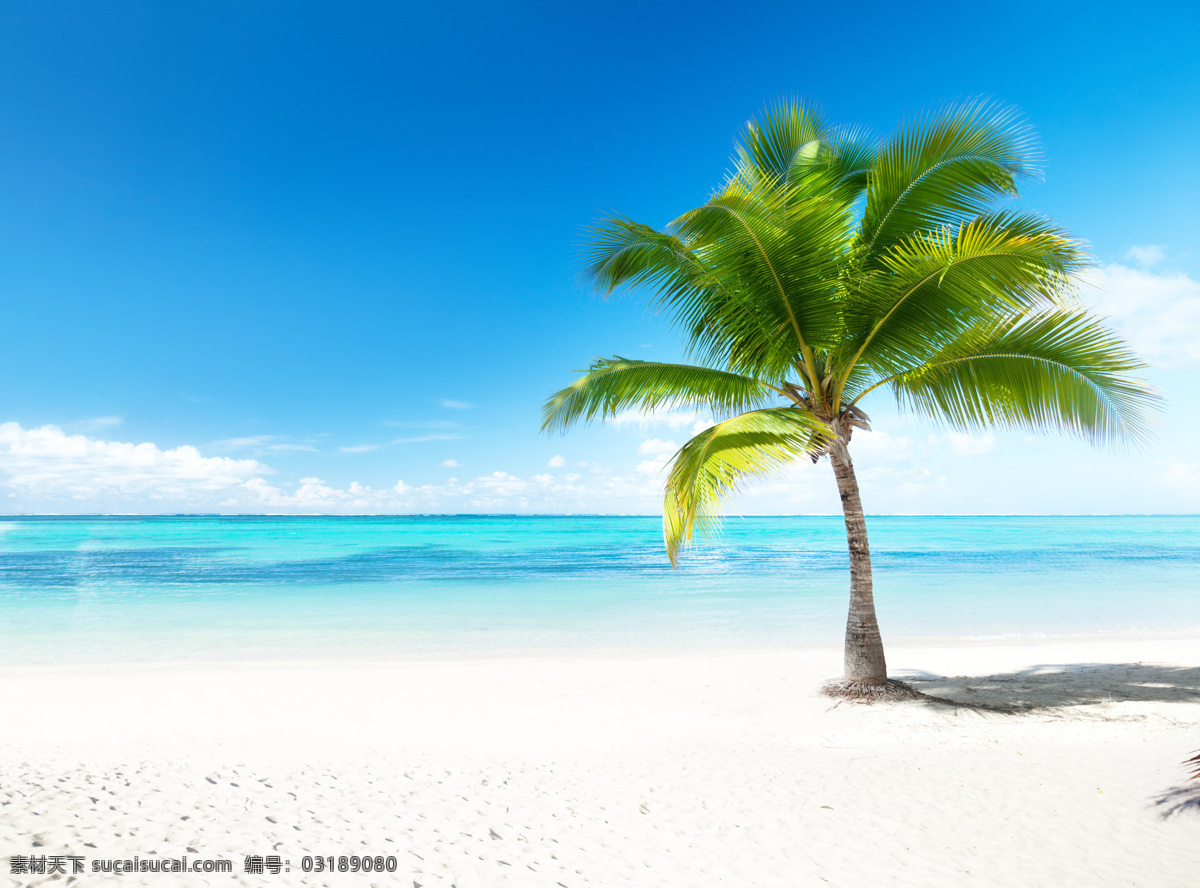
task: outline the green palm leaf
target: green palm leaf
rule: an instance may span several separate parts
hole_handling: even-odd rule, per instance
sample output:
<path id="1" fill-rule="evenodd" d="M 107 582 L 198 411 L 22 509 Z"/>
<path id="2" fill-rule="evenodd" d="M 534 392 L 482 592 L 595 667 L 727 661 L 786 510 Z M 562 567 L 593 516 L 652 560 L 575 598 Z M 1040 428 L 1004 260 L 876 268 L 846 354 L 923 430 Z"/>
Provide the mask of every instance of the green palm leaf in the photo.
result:
<path id="1" fill-rule="evenodd" d="M 682 241 L 668 232 L 662 232 L 619 216 L 611 216 L 589 229 L 589 243 L 583 254 L 583 276 L 598 289 L 610 293 L 620 286 L 641 286 L 657 288 L 667 298 L 699 290 L 714 284 L 706 275 L 704 266 Z"/>
<path id="2" fill-rule="evenodd" d="M 744 129 L 736 151 L 738 175 L 751 187 L 761 182 L 781 182 L 787 184 L 796 184 L 819 162 L 823 146 L 833 136 L 816 110 L 796 101 L 778 103 L 768 107 L 762 121 L 750 121 Z"/>
<path id="3" fill-rule="evenodd" d="M 721 505 L 747 478 L 760 477 L 779 470 L 798 458 L 812 455 L 833 435 L 828 426 L 806 412 L 792 407 L 751 411 L 721 422 L 693 437 L 673 457 L 664 497 L 664 537 L 668 555 L 673 565 L 677 563 L 679 551 L 698 532 L 712 530 L 718 520 Z"/>
<path id="4" fill-rule="evenodd" d="M 1092 442 L 1118 444 L 1144 442 L 1150 430 L 1149 417 L 1157 409 L 1159 398 L 1137 376 L 1145 367 L 1114 334 L 1094 318 L 1079 310 L 1051 309 L 1035 315 L 1009 319 L 960 338 L 922 366 L 887 380 L 904 408 L 959 430 L 1006 427 L 1034 430 L 1053 429 L 1082 437 Z"/>
<path id="5" fill-rule="evenodd" d="M 1008 212 L 979 217 L 954 229 L 917 234 L 892 248 L 881 260 L 881 269 L 858 276 L 847 300 L 845 345 L 854 351 L 844 358 L 847 370 L 862 359 L 881 375 L 889 375 L 920 364 L 985 320 L 1065 303 L 1073 292 L 1073 275 L 1088 263 L 1077 242 L 1038 216 Z"/>
<path id="6" fill-rule="evenodd" d="M 875 143 L 859 129 L 830 129 L 816 109 L 797 101 L 787 101 L 768 106 L 761 120 L 747 122 L 736 147 L 734 179 L 751 189 L 762 184 L 789 189 L 795 196 L 837 199 L 848 204 L 861 194 L 867 186 L 867 175 L 878 154 Z"/>
<path id="7" fill-rule="evenodd" d="M 543 431 L 564 432 L 578 422 L 612 417 L 627 409 L 654 410 L 679 407 L 699 407 L 720 416 L 757 408 L 782 395 L 781 390 L 757 379 L 721 370 L 692 365 L 655 363 L 615 357 L 595 360 L 584 376 L 549 398 L 543 408 Z"/>
<path id="8" fill-rule="evenodd" d="M 671 227 L 712 272 L 719 285 L 709 290 L 660 296 L 692 333 L 692 342 L 727 361 L 740 372 L 779 374 L 810 356 L 812 350 L 831 347 L 830 332 L 838 329 L 842 307 L 839 285 L 840 267 L 838 260 L 849 240 L 851 222 L 848 207 L 834 200 L 798 198 L 766 181 L 751 189 L 734 180 L 704 205 L 672 221 Z"/>
<path id="9" fill-rule="evenodd" d="M 916 233 L 966 221 L 987 210 L 997 199 L 1017 197 L 1016 179 L 1034 174 L 1033 134 L 1013 110 L 980 102 L 930 115 L 903 129 L 884 147 L 870 173 L 866 204 L 858 237 L 858 260 L 869 268 L 892 246 Z"/>

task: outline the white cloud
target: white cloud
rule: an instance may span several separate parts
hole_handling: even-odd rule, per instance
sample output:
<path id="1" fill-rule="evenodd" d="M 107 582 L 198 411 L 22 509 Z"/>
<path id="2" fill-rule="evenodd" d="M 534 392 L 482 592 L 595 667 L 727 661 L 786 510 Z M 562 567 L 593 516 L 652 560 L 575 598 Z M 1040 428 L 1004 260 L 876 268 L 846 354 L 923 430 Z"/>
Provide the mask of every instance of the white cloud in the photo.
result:
<path id="1" fill-rule="evenodd" d="M 642 442 L 638 448 L 638 454 L 643 455 L 656 456 L 663 453 L 672 454 L 679 449 L 679 445 L 673 440 L 664 440 L 653 438 Z"/>
<path id="2" fill-rule="evenodd" d="M 267 443 L 272 440 L 272 436 L 264 435 L 252 436 L 223 439 L 212 442 L 211 446 L 223 449 L 246 449 L 262 447 Z"/>
<path id="3" fill-rule="evenodd" d="M 119 416 L 102 416 L 83 419 L 69 424 L 69 427 L 73 430 L 84 433 L 95 432 L 113 428 L 123 424 L 123 418 Z"/>
<path id="4" fill-rule="evenodd" d="M 1149 267 L 1159 263 L 1165 258 L 1166 252 L 1163 247 L 1156 245 L 1135 245 L 1130 248 L 1127 253 L 1126 258 L 1133 260 L 1143 267 Z"/>
<path id="5" fill-rule="evenodd" d="M 318 452 L 317 448 L 309 444 L 292 442 L 278 436 L 268 435 L 251 436 L 223 439 L 213 442 L 211 446 L 221 450 L 249 450 L 257 452 Z"/>
<path id="6" fill-rule="evenodd" d="M 255 460 L 204 456 L 194 447 L 187 445 L 164 450 L 152 443 L 131 443 L 101 440 L 77 434 L 70 435 L 53 425 L 28 430 L 13 422 L 0 424 L 0 477 L 13 496 L 26 499 L 32 496 L 44 503 L 68 503 L 130 497 L 139 502 L 148 501 L 206 499 L 209 494 L 243 484 L 256 475 L 269 473 L 273 470 Z"/>
<path id="7" fill-rule="evenodd" d="M 661 473 L 669 461 L 679 449 L 679 445 L 675 441 L 653 438 L 642 442 L 638 448 L 638 454 L 652 458 L 640 462 L 636 468 L 638 473 L 657 475 Z"/>
<path id="8" fill-rule="evenodd" d="M 536 474 L 531 477 L 524 477 L 503 471 L 494 471 L 464 482 L 452 477 L 443 484 L 412 486 L 401 481 L 391 488 L 376 488 L 355 483 L 341 489 L 316 478 L 303 478 L 292 493 L 257 477 L 245 483 L 224 504 L 231 510 L 344 513 L 465 512 L 528 512 L 603 511 L 654 513 L 662 492 L 659 484 L 609 474 L 590 476 L 586 482 L 577 475 Z"/>
<path id="9" fill-rule="evenodd" d="M 860 455 L 873 461 L 892 463 L 908 460 L 913 456 L 915 445 L 911 439 L 903 436 L 896 436 L 884 431 L 872 429 L 854 431 L 850 446 L 852 455 L 855 459 Z"/>
<path id="10" fill-rule="evenodd" d="M 1189 492 L 1200 492 L 1200 463 L 1189 463 L 1175 462 L 1168 465 L 1166 469 L 1161 473 L 1161 482 L 1170 490 L 1185 490 Z"/>
<path id="11" fill-rule="evenodd" d="M 665 425 L 673 430 L 698 426 L 702 429 L 712 425 L 712 420 L 694 411 L 670 409 L 656 412 L 633 409 L 618 412 L 609 422 L 619 426 L 637 425 L 640 431 L 646 431 L 656 426 Z"/>
<path id="12" fill-rule="evenodd" d="M 560 455 L 553 455 L 547 464 L 549 468 L 557 468 L 565 466 L 566 461 L 564 457 Z"/>
<path id="13" fill-rule="evenodd" d="M 446 459 L 440 463 L 441 466 L 448 468 L 460 467 L 460 464 L 454 459 Z"/>
<path id="14" fill-rule="evenodd" d="M 390 443 L 395 444 L 402 444 L 417 443 L 448 440 L 461 440 L 465 436 L 458 434 L 430 434 L 420 436 L 408 437 L 395 439 Z"/>
<path id="15" fill-rule="evenodd" d="M 304 512 L 308 513 L 521 512 L 602 511 L 653 513 L 661 486 L 590 464 L 588 476 L 539 474 L 528 478 L 497 470 L 463 482 L 453 477 L 444 483 L 416 486 L 400 481 L 389 487 L 376 488 L 356 482 L 340 487 L 317 477 L 302 477 L 294 486 L 272 483 L 265 478 L 275 472 L 256 460 L 204 455 L 192 445 L 163 449 L 154 444 L 108 441 L 66 432 L 52 425 L 28 430 L 13 422 L 0 425 L 0 501 L 8 512 Z"/>
<path id="16" fill-rule="evenodd" d="M 636 467 L 636 471 L 643 474 L 656 475 L 661 474 L 666 467 L 671 456 L 664 454 L 651 459 L 640 462 Z"/>
<path id="17" fill-rule="evenodd" d="M 1139 355 L 1153 363 L 1168 366 L 1200 361 L 1200 283 L 1183 273 L 1161 274 L 1114 264 L 1103 268 L 1098 281 L 1103 292 L 1092 304 L 1099 314 L 1109 317 L 1123 332 Z"/>
<path id="18" fill-rule="evenodd" d="M 333 488 L 318 477 L 307 477 L 301 479 L 294 493 L 287 493 L 258 477 L 247 481 L 237 493 L 251 493 L 256 500 L 251 499 L 252 504 L 270 509 L 297 510 L 318 512 L 377 511 L 393 496 L 405 494 L 411 489 L 401 481 L 393 488 L 378 490 L 352 482 L 347 489 Z M 246 507 L 247 503 L 245 496 L 233 496 L 222 504 L 228 508 Z"/>
<path id="19" fill-rule="evenodd" d="M 564 473 L 567 460 L 559 455 L 549 462 L 557 471 L 520 475 L 501 470 L 429 484 L 398 482 L 377 487 L 357 482 L 331 482 L 311 474 L 294 482 L 280 481 L 270 467 L 257 460 L 205 455 L 192 446 L 163 449 L 152 443 L 137 444 L 103 440 L 65 432 L 53 426 L 27 430 L 15 423 L 0 424 L 0 510 L 11 512 L 279 512 L 320 513 L 615 512 L 654 514 L 661 509 L 663 469 L 681 439 L 662 437 L 639 442 L 638 455 L 618 470 L 587 461 Z M 955 511 L 961 507 L 961 494 L 936 468 L 952 453 L 978 454 L 996 445 L 989 436 L 905 436 L 878 431 L 856 433 L 851 447 L 868 511 Z M 837 489 L 826 459 L 815 465 L 801 459 L 769 479 L 750 479 L 726 507 L 730 514 L 838 513 Z M 1161 471 L 1165 484 L 1200 493 L 1200 465 L 1181 462 Z M 444 460 L 443 467 L 457 468 L 457 460 Z"/>
<path id="20" fill-rule="evenodd" d="M 340 447 L 340 451 L 346 453 L 360 453 L 373 451 L 385 446 L 453 440 L 462 440 L 466 436 L 455 433 L 431 433 L 394 439 L 386 444 L 365 444 Z"/>
<path id="21" fill-rule="evenodd" d="M 470 409 L 474 407 L 474 405 L 467 402 L 450 399 L 441 399 L 440 404 L 442 407 L 452 409 Z"/>
<path id="22" fill-rule="evenodd" d="M 996 439 L 993 432 L 988 431 L 980 435 L 950 431 L 945 436 L 946 443 L 950 446 L 952 452 L 958 456 L 975 456 L 990 453 L 995 449 Z"/>

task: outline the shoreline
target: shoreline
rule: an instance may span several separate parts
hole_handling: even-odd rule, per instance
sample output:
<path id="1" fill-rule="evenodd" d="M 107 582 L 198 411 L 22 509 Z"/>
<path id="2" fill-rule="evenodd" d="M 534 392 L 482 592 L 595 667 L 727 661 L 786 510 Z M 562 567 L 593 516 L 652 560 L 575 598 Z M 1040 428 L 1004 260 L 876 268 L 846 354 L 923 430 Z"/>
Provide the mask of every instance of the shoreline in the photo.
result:
<path id="1" fill-rule="evenodd" d="M 740 657 L 759 654 L 808 656 L 823 653 L 840 663 L 842 644 L 838 642 L 785 645 L 698 646 L 644 645 L 578 646 L 549 646 L 538 648 L 446 648 L 440 651 L 421 650 L 406 654 L 381 655 L 381 648 L 328 647 L 303 656 L 281 658 L 274 656 L 229 657 L 216 650 L 211 657 L 108 659 L 101 657 L 73 660 L 62 658 L 5 662 L 0 658 L 0 677 L 25 674 L 73 674 L 80 671 L 140 672 L 243 669 L 340 668 L 396 667 L 428 664 L 540 662 L 553 661 Z M 976 659 L 974 652 L 995 649 L 1023 651 L 1033 648 L 1068 649 L 1087 646 L 1113 646 L 1116 651 L 1127 645 L 1149 650 L 1153 644 L 1173 648 L 1178 644 L 1192 644 L 1200 661 L 1200 627 L 1193 629 L 1151 631 L 1125 630 L 1063 634 L 1004 634 L 977 636 L 910 636 L 884 637 L 890 667 L 912 652 L 919 657 L 930 650 L 963 651 L 968 661 Z"/>

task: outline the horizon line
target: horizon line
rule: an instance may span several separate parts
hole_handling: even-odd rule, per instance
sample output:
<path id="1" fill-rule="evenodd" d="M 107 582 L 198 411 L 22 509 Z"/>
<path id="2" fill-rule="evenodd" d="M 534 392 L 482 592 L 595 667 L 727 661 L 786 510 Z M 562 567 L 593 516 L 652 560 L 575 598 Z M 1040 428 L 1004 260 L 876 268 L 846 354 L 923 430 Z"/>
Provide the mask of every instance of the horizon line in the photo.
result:
<path id="1" fill-rule="evenodd" d="M 0 513 L 0 520 L 23 518 L 395 518 L 418 517 L 508 517 L 533 518 L 661 518 L 659 513 L 585 512 L 544 512 L 532 513 L 492 512 L 319 513 L 193 512 L 149 513 L 120 512 L 112 513 L 79 512 L 24 512 L 20 513 Z M 987 513 L 878 513 L 866 512 L 866 517 L 945 518 L 1041 518 L 1072 517 L 1200 517 L 1200 513 L 1186 512 L 1173 513 L 1165 512 Z M 813 513 L 746 513 L 720 516 L 722 520 L 753 518 L 841 518 L 843 514 L 835 512 Z"/>

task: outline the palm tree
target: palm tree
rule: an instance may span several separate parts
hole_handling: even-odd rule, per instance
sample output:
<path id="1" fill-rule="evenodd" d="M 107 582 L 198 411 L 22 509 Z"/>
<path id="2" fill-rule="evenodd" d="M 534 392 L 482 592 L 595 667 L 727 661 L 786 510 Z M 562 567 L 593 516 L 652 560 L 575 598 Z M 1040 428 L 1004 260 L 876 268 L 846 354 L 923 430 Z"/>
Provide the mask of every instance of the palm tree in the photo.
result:
<path id="1" fill-rule="evenodd" d="M 666 549 L 672 565 L 696 532 L 715 526 L 722 501 L 748 480 L 775 472 L 794 460 L 829 458 L 841 497 L 850 555 L 850 599 L 843 681 L 827 688 L 830 693 L 871 697 L 906 695 L 905 685 L 889 681 L 875 609 L 866 522 L 849 448 L 855 429 L 869 429 L 865 397 L 890 391 L 900 408 L 960 431 L 997 427 L 1064 431 L 1096 443 L 1123 444 L 1143 440 L 1156 395 L 1136 375 L 1144 367 L 1117 337 L 1076 302 L 1072 279 L 1090 261 L 1078 242 L 1043 218 L 1011 207 L 1017 180 L 1034 172 L 1032 134 L 1011 111 L 981 102 L 957 106 L 909 123 L 880 145 L 856 131 L 834 130 L 812 109 L 793 100 L 767 109 L 761 123 L 749 122 L 739 141 L 732 171 L 707 202 L 659 230 L 614 214 L 589 229 L 584 274 L 605 293 L 622 286 L 646 289 L 682 331 L 692 364 L 655 363 L 624 358 L 597 359 L 581 377 L 546 401 L 543 430 L 564 431 L 577 422 L 608 418 L 626 409 L 697 408 L 722 419 L 684 444 L 673 457 L 666 482 L 663 518 Z"/>

